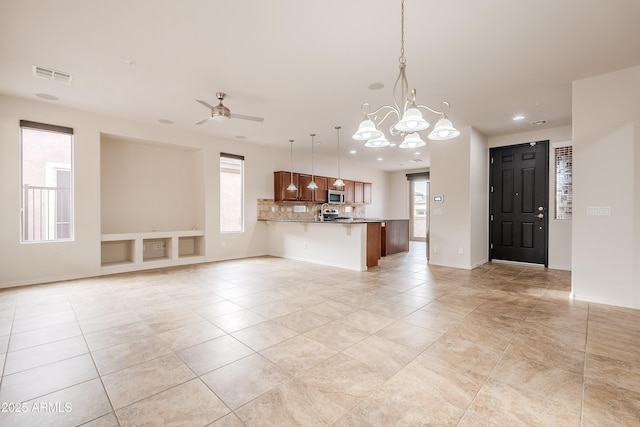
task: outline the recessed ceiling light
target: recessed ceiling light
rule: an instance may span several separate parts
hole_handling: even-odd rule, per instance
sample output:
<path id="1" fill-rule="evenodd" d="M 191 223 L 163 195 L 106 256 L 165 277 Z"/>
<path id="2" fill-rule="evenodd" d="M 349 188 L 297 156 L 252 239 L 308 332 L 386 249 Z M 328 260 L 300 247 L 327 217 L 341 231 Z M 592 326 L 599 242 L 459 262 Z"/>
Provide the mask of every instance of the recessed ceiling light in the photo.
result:
<path id="1" fill-rule="evenodd" d="M 419 155 L 422 153 L 418 152 L 414 152 L 414 155 Z"/>
<path id="2" fill-rule="evenodd" d="M 539 120 L 533 121 L 532 120 L 531 125 L 537 126 L 535 125 L 542 125 L 547 123 L 547 120 L 541 119 L 543 120 Z"/>
<path id="3" fill-rule="evenodd" d="M 173 124 L 174 122 L 168 119 L 160 119 L 158 120 L 160 123 L 167 124 Z"/>
<path id="4" fill-rule="evenodd" d="M 511 119 L 514 121 L 519 121 L 525 119 L 525 116 L 523 115 L 516 115 Z"/>
<path id="5" fill-rule="evenodd" d="M 395 143 L 390 143 L 390 147 L 394 147 L 398 145 Z"/>
<path id="6" fill-rule="evenodd" d="M 381 161 L 384 159 L 380 157 L 376 159 L 378 160 L 376 161 Z"/>
<path id="7" fill-rule="evenodd" d="M 56 101 L 60 99 L 58 97 L 49 94 L 41 93 L 37 93 L 36 96 L 42 99 L 53 101 Z"/>
<path id="8" fill-rule="evenodd" d="M 242 140 L 246 139 L 246 136 L 238 135 L 234 137 L 236 138 L 234 139 Z"/>
<path id="9" fill-rule="evenodd" d="M 367 87 L 371 90 L 379 90 L 383 88 L 384 88 L 384 84 L 381 82 L 375 82 L 373 83 L 372 83 Z"/>
<path id="10" fill-rule="evenodd" d="M 357 152 L 357 151 L 352 149 L 351 151 L 350 149 L 350 154 L 356 154 Z"/>

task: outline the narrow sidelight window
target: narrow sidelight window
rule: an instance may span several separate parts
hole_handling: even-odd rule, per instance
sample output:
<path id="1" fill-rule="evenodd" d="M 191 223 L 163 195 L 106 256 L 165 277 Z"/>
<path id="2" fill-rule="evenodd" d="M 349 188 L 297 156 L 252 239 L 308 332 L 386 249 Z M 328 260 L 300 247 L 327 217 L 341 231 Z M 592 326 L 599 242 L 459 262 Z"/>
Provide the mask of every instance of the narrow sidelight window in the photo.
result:
<path id="1" fill-rule="evenodd" d="M 43 242 L 72 240 L 74 231 L 73 222 L 73 171 L 72 167 L 73 139 L 73 129 L 65 127 L 32 122 L 22 120 L 20 124 L 21 134 L 21 177 L 22 201 L 21 242 Z"/>
<path id="2" fill-rule="evenodd" d="M 244 231 L 244 204 L 243 195 L 244 173 L 244 156 L 232 155 L 234 154 L 220 153 L 220 231 L 223 233 L 236 233 Z"/>
<path id="3" fill-rule="evenodd" d="M 555 148 L 555 176 L 556 180 L 555 203 L 555 219 L 572 219 L 572 166 L 573 162 L 572 157 L 572 146 L 560 147 Z"/>

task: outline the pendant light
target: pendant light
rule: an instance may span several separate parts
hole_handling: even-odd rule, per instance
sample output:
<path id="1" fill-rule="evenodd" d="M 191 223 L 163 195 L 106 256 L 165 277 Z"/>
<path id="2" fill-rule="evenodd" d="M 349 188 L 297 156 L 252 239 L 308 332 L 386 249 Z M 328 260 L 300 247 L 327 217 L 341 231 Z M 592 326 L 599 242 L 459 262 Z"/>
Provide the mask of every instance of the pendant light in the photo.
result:
<path id="1" fill-rule="evenodd" d="M 364 146 L 373 148 L 389 146 L 389 142 L 378 127 L 389 117 L 393 117 L 397 119 L 396 123 L 390 126 L 389 131 L 390 136 L 401 136 L 405 139 L 399 148 L 414 148 L 426 144 L 417 133 L 428 128 L 430 124 L 422 115 L 421 109 L 436 114 L 440 116 L 432 132 L 428 134 L 428 138 L 434 140 L 446 140 L 458 137 L 460 133 L 446 116 L 450 106 L 448 102 L 441 102 L 441 109 L 435 109 L 425 105 L 417 105 L 416 100 L 416 89 L 410 90 L 406 74 L 406 59 L 404 51 L 404 0 L 401 0 L 401 36 L 399 64 L 399 73 L 393 88 L 393 105 L 384 105 L 375 110 L 371 111 L 371 106 L 367 103 L 362 104 L 361 110 L 364 115 L 363 119 L 353 137 L 354 140 L 367 141 Z"/>
<path id="2" fill-rule="evenodd" d="M 297 191 L 297 188 L 293 181 L 293 171 L 292 173 L 293 167 L 293 144 L 294 140 L 289 140 L 290 144 L 290 162 L 291 178 L 289 186 L 287 187 L 287 191 Z"/>
<path id="3" fill-rule="evenodd" d="M 314 137 L 317 135 L 313 133 L 309 135 L 311 136 L 312 151 L 311 163 L 312 177 L 311 181 L 308 185 L 307 188 L 311 190 L 314 190 L 318 188 L 318 186 L 315 182 L 314 169 L 314 147 L 315 143 L 314 142 Z"/>
<path id="4" fill-rule="evenodd" d="M 335 181 L 333 185 L 335 186 L 333 187 L 344 187 L 345 185 L 344 181 L 341 179 L 340 164 L 340 131 L 341 127 L 340 126 L 336 126 L 335 128 L 337 132 L 337 139 L 338 161 L 338 177 Z"/>

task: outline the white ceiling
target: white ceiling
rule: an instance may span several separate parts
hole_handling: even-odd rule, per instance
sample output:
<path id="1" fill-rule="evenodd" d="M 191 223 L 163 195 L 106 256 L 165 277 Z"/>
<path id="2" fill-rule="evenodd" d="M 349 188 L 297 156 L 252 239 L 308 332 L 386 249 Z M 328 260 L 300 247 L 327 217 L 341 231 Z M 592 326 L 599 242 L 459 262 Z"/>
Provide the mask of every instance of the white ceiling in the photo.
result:
<path id="1" fill-rule="evenodd" d="M 310 133 L 317 133 L 317 152 L 336 153 L 336 125 L 340 125 L 343 152 L 355 147 L 357 159 L 384 170 L 410 169 L 429 165 L 428 147 L 419 150 L 421 154 L 397 148 L 367 149 L 350 137 L 361 119 L 360 105 L 367 100 L 374 107 L 392 102 L 392 88 L 397 75 L 400 50 L 400 1 L 346 0 L 301 1 L 297 0 L 134 0 L 91 1 L 87 0 L 0 0 L 0 93 L 159 125 L 160 118 L 173 121 L 172 127 L 232 139 L 242 135 L 237 144 L 253 143 L 288 149 L 288 139 L 297 140 L 296 150 L 310 150 Z M 472 126 L 489 137 L 571 124 L 571 81 L 640 64 L 640 0 L 454 0 L 442 1 L 406 0 L 405 50 L 409 85 L 417 89 L 419 103 L 437 107 L 442 100 L 451 103 L 450 118 L 458 128 Z M 218 90 L 229 94 L 224 103 L 233 113 L 264 117 L 263 124 L 237 119 L 221 124 L 211 121 L 198 127 L 194 124 L 210 114 L 195 98 L 215 104 Z M 73 74 L 73 83 L 67 85 L 32 77 L 33 64 Z M 384 82 L 383 90 L 373 91 L 367 88 L 373 82 Z M 57 101 L 42 100 L 37 94 L 55 95 Z M 510 120 L 517 113 L 527 116 L 521 123 Z M 547 125 L 531 126 L 530 121 L 547 120 Z M 420 157 L 421 163 L 407 162 Z"/>

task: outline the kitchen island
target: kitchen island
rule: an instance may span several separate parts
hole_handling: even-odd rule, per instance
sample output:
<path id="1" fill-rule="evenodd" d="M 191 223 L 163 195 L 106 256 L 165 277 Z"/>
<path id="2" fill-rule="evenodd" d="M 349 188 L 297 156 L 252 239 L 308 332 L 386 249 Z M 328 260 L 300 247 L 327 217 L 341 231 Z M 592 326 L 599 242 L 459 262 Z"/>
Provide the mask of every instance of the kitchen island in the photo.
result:
<path id="1" fill-rule="evenodd" d="M 369 268 L 377 266 L 381 251 L 381 220 L 340 220 L 332 221 L 292 220 L 265 220 L 268 231 L 268 251 L 269 255 L 359 271 L 364 271 Z"/>

